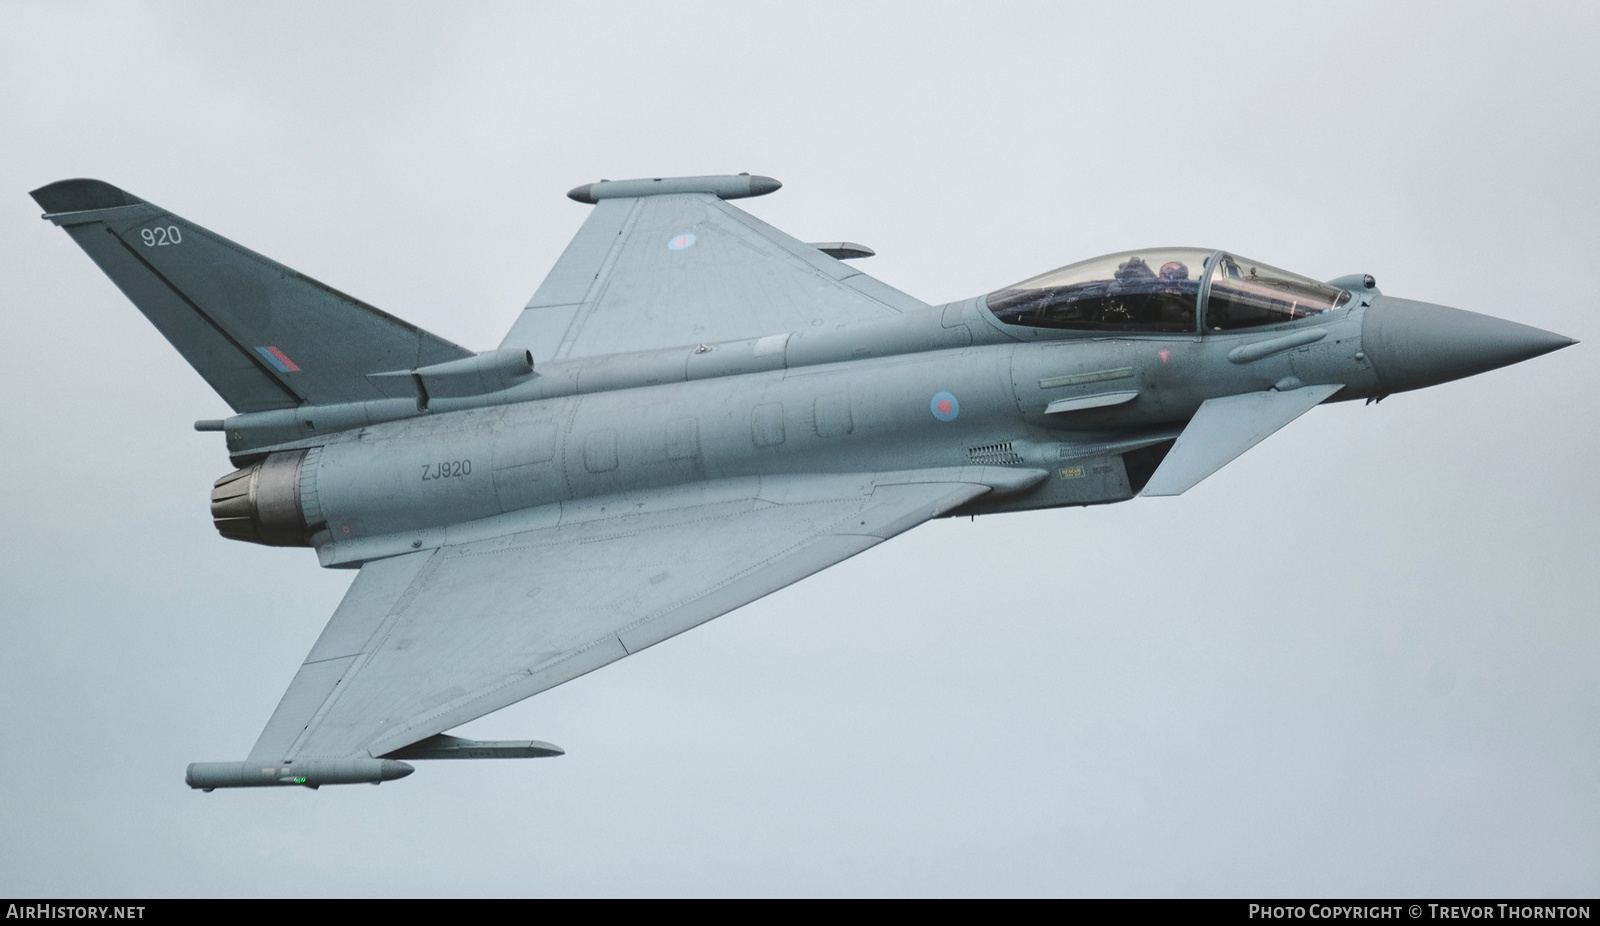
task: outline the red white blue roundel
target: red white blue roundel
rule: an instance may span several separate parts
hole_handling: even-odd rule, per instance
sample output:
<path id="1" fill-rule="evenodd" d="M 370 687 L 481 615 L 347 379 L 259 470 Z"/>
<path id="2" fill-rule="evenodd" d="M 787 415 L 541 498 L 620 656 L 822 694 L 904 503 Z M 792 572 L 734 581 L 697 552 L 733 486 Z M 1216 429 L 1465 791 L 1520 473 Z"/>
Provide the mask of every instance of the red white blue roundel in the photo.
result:
<path id="1" fill-rule="evenodd" d="M 696 236 L 691 233 L 685 233 L 672 238 L 667 245 L 670 250 L 682 250 L 693 246 L 696 240 Z"/>
<path id="2" fill-rule="evenodd" d="M 931 412 L 938 420 L 947 422 L 955 420 L 960 412 L 959 403 L 955 396 L 948 392 L 939 392 L 933 396 L 930 405 Z"/>

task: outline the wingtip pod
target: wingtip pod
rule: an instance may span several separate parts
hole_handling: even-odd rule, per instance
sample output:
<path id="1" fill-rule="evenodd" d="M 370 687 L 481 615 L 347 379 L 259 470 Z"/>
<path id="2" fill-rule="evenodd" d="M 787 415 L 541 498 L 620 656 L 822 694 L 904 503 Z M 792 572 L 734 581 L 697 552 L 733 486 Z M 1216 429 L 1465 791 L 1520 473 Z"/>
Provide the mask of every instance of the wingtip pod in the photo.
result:
<path id="1" fill-rule="evenodd" d="M 142 200 L 110 184 L 94 179 L 78 178 L 58 181 L 39 188 L 29 193 L 40 207 L 48 214 L 94 210 L 141 204 Z"/>
<path id="2" fill-rule="evenodd" d="M 568 192 L 568 197 L 580 203 L 594 204 L 603 199 L 637 197 L 678 193 L 710 193 L 724 200 L 743 198 L 765 195 L 781 188 L 782 183 L 771 177 L 742 173 L 735 175 L 716 175 L 689 177 L 652 178 L 615 181 L 604 180 L 576 187 Z"/>
<path id="3" fill-rule="evenodd" d="M 410 764 L 390 759 L 347 758 L 343 759 L 308 759 L 270 765 L 254 762 L 191 763 L 186 771 L 186 782 L 191 788 L 208 791 L 220 788 L 286 786 L 302 786 L 314 789 L 326 784 L 380 783 L 406 777 L 416 770 Z"/>

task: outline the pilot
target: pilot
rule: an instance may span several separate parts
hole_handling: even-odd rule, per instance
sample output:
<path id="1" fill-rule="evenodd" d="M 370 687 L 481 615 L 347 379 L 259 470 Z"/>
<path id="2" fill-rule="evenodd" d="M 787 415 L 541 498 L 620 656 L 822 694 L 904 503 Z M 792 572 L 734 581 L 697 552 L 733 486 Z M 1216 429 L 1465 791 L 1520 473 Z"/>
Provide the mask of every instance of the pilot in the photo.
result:
<path id="1" fill-rule="evenodd" d="M 1141 256 L 1131 256 L 1119 265 L 1107 288 L 1107 297 L 1100 307 L 1099 322 L 1120 327 L 1130 326 L 1134 324 L 1147 295 L 1157 287 L 1159 281 L 1155 272 Z"/>
<path id="2" fill-rule="evenodd" d="M 1120 265 L 1114 275 L 1116 281 L 1126 287 L 1153 282 L 1157 279 L 1157 275 L 1141 257 L 1132 256 Z"/>
<path id="3" fill-rule="evenodd" d="M 1157 301 L 1159 305 L 1160 327 L 1165 330 L 1188 330 L 1194 327 L 1194 305 L 1196 290 L 1190 280 L 1187 265 L 1174 259 L 1163 264 L 1157 274 L 1160 281 L 1161 295 Z"/>

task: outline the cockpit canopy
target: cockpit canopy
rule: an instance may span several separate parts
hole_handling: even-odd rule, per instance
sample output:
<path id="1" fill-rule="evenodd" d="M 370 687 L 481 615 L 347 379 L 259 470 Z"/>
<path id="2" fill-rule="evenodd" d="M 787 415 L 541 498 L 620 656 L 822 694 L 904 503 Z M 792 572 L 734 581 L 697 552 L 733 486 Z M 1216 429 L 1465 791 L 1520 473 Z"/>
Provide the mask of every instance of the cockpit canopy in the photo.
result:
<path id="1" fill-rule="evenodd" d="M 1075 263 L 994 292 L 987 297 L 987 306 L 1003 323 L 1033 327 L 1103 331 L 1168 332 L 1223 331 L 1291 321 L 1325 313 L 1348 302 L 1351 294 L 1336 287 L 1223 252 L 1188 248 L 1165 248 L 1125 252 Z"/>

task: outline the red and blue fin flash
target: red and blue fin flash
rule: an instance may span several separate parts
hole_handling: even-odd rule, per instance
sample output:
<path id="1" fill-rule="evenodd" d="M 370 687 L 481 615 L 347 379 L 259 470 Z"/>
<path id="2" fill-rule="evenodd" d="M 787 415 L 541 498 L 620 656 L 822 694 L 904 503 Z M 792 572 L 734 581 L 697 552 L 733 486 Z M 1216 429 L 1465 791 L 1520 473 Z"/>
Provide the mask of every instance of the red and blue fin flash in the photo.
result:
<path id="1" fill-rule="evenodd" d="M 281 373 L 300 372 L 300 367 L 296 364 L 276 346 L 258 346 L 254 349 L 275 368 Z"/>

